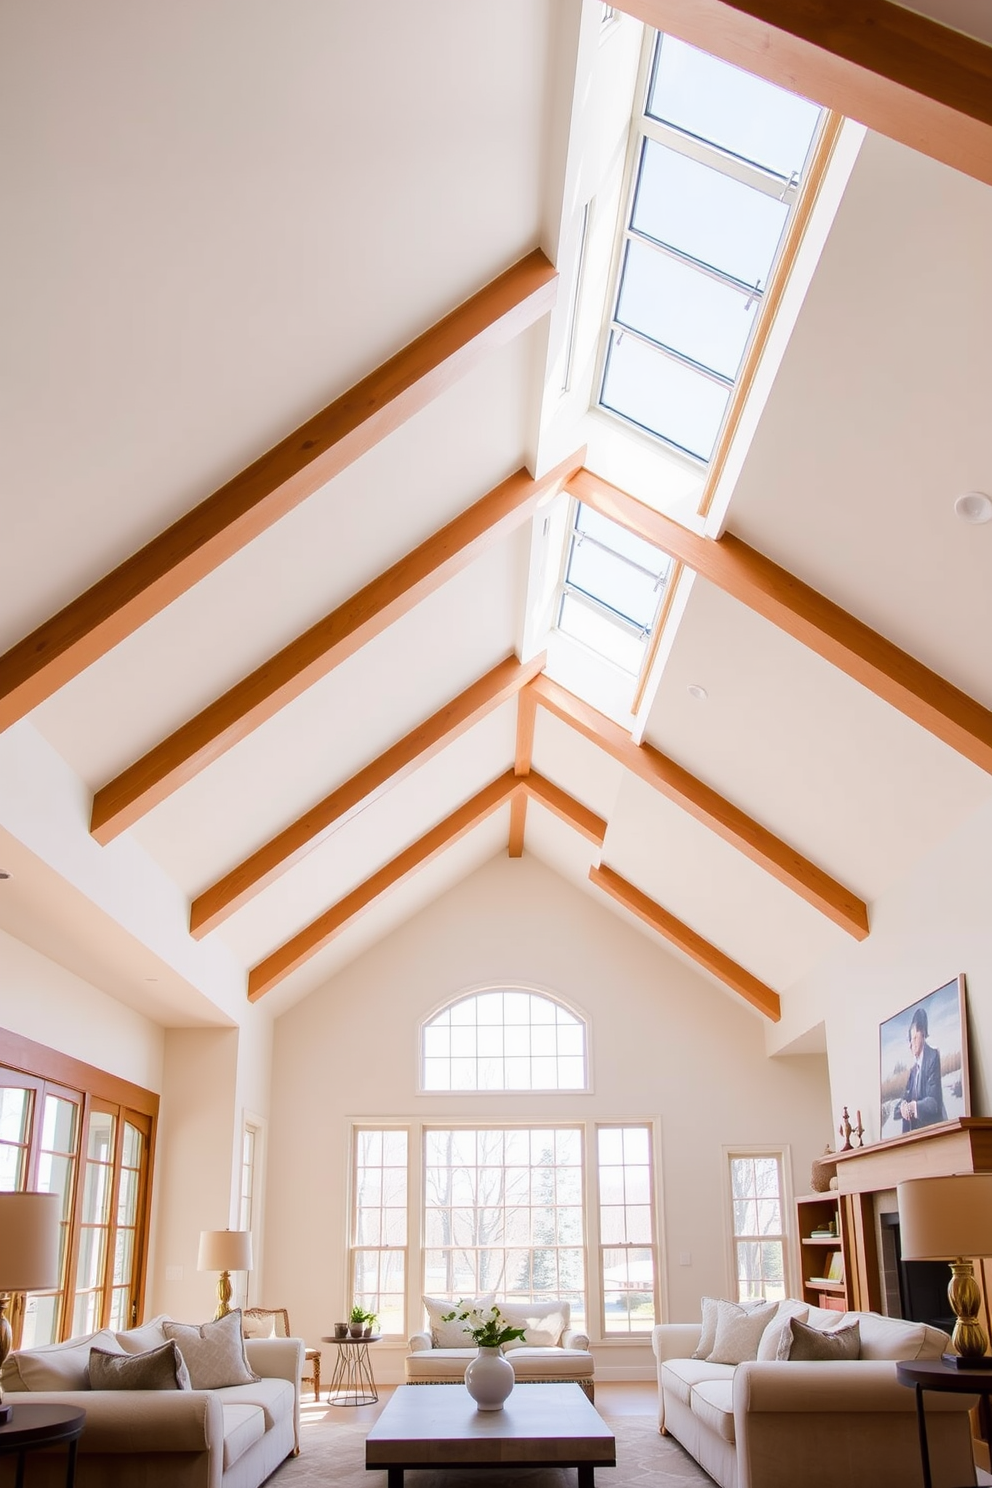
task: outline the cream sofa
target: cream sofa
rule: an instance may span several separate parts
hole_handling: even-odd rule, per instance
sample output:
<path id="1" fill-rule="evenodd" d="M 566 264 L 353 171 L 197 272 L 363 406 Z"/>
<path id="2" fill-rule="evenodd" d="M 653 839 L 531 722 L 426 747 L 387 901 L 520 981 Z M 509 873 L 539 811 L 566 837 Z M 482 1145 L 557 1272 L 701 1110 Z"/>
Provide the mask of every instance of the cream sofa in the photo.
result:
<path id="1" fill-rule="evenodd" d="M 65 1403 L 86 1410 L 86 1423 L 78 1446 L 76 1488 L 257 1488 L 286 1458 L 299 1451 L 300 1380 L 304 1353 L 304 1340 L 273 1338 L 245 1341 L 245 1353 L 250 1370 L 260 1376 L 258 1382 L 208 1390 L 87 1389 L 85 1370 L 89 1346 L 136 1355 L 166 1340 L 158 1318 L 144 1327 L 117 1334 L 106 1332 L 12 1355 L 5 1361 L 2 1377 L 4 1402 Z M 61 1488 L 65 1481 L 65 1450 L 33 1454 L 26 1475 L 33 1488 Z M 14 1483 L 14 1457 L 1 1457 L 0 1484 Z M 64 1379 L 70 1388 L 31 1388 L 46 1376 Z"/>
<path id="2" fill-rule="evenodd" d="M 815 1327 L 840 1327 L 858 1318 L 861 1332 L 861 1358 L 841 1361 L 815 1362 L 749 1360 L 732 1365 L 691 1358 L 701 1337 L 701 1324 L 656 1325 L 652 1339 L 658 1374 L 660 1431 L 674 1437 L 723 1488 L 897 1488 L 921 1488 L 922 1474 L 914 1391 L 897 1382 L 893 1361 L 938 1357 L 950 1340 L 939 1330 L 870 1313 L 833 1314 L 824 1319 L 811 1308 L 809 1322 Z M 968 1411 L 977 1397 L 930 1393 L 925 1399 L 934 1488 L 959 1488 L 976 1482 Z"/>
<path id="3" fill-rule="evenodd" d="M 505 1323 L 525 1330 L 525 1340 L 504 1345 L 503 1353 L 513 1366 L 516 1380 L 522 1383 L 577 1382 L 591 1401 L 594 1397 L 594 1361 L 586 1334 L 570 1327 L 570 1304 L 562 1301 L 524 1302 L 501 1301 L 497 1304 Z M 454 1343 L 463 1334 L 465 1325 L 456 1322 L 440 1325 L 436 1318 L 438 1305 L 451 1310 L 452 1303 L 434 1304 L 433 1300 L 424 1298 L 429 1316 L 434 1315 L 431 1329 L 416 1333 L 409 1341 L 409 1351 L 405 1363 L 405 1379 L 410 1384 L 463 1383 L 466 1366 L 478 1351 L 468 1339 L 464 1345 Z"/>

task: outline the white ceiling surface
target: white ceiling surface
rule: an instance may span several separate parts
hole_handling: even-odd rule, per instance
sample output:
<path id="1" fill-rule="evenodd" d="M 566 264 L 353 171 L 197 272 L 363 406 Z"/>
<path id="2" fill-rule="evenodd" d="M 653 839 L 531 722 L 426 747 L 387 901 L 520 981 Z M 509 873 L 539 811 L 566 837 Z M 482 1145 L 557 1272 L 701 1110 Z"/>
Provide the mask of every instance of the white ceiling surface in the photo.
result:
<path id="1" fill-rule="evenodd" d="M 562 133 L 576 81 L 565 73 L 580 7 L 551 0 L 347 7 L 300 0 L 288 17 L 259 0 L 189 0 L 156 10 L 105 0 L 93 7 L 9 7 L 0 23 L 0 118 L 11 109 L 13 213 L 0 282 L 9 334 L 1 461 L 0 647 L 12 643 L 273 443 L 540 242 L 542 224 L 563 215 Z M 729 507 L 728 527 L 991 705 L 992 527 L 966 528 L 950 512 L 959 490 L 992 488 L 986 347 L 992 342 L 992 297 L 984 247 L 992 240 L 992 190 L 872 136 L 866 140 Z M 34 712 L 30 721 L 92 791 L 531 458 L 539 424 L 546 322 L 505 347 Z M 646 737 L 869 902 L 988 799 L 992 779 L 770 625 L 700 580 L 694 585 L 649 717 Z M 189 900 L 521 645 L 533 525 L 527 521 L 132 827 L 129 835 Z M 538 708 L 532 766 L 609 822 L 603 853 L 543 807 L 528 805 L 525 849 L 647 935 L 653 933 L 587 882 L 590 864 L 601 860 L 780 993 L 845 940 L 844 932 L 544 709 Z M 351 820 L 216 931 L 219 949 L 249 969 L 513 765 L 516 709 L 508 702 Z M 209 1001 L 178 976 L 147 984 L 149 954 L 79 893 L 3 833 L 18 889 L 0 898 L 0 924 L 164 1023 L 208 1017 Z M 382 899 L 262 1000 L 276 1016 L 507 845 L 506 806 Z M 705 704 L 688 697 L 689 682 L 708 688 Z"/>

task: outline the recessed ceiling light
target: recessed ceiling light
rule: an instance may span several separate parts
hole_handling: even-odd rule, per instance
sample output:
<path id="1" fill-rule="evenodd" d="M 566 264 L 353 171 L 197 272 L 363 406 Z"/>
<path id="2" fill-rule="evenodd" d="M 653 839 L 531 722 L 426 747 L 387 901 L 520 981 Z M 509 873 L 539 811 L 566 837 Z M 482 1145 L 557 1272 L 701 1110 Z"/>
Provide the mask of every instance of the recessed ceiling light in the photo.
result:
<path id="1" fill-rule="evenodd" d="M 708 699 L 708 693 L 706 688 L 699 684 L 692 683 L 687 685 L 687 691 L 691 697 L 700 701 L 704 701 Z"/>
<path id="2" fill-rule="evenodd" d="M 992 520 L 992 500 L 984 493 L 976 491 L 971 491 L 962 494 L 955 500 L 954 507 L 955 513 L 961 520 L 974 525 L 984 524 Z"/>

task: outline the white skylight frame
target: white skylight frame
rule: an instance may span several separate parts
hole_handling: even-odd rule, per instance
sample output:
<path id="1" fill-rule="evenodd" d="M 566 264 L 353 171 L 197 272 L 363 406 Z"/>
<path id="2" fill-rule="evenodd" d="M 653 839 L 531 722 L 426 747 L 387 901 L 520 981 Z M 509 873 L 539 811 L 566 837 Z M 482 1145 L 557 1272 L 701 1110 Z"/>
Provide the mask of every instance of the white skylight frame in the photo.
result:
<path id="1" fill-rule="evenodd" d="M 762 306 L 780 266 L 790 219 L 828 116 L 826 109 L 798 98 L 795 105 L 816 118 L 801 165 L 787 176 L 768 164 L 758 164 L 647 113 L 663 47 L 677 48 L 719 68 L 729 66 L 659 33 L 647 32 L 637 88 L 623 199 L 608 296 L 610 311 L 604 327 L 594 397 L 597 410 L 703 471 L 719 446 L 738 379 L 745 368 Z M 685 250 L 644 231 L 633 222 L 639 204 L 638 191 L 648 163 L 678 161 L 699 180 L 706 179 L 747 208 L 765 199 L 782 205 L 776 243 L 765 273 L 757 284 Z M 655 274 L 661 258 L 669 264 L 669 276 L 685 292 L 697 291 L 703 280 L 710 281 L 710 299 L 739 297 L 751 320 L 745 336 L 736 335 L 734 366 L 715 366 L 648 332 L 622 304 L 632 268 L 644 278 L 646 261 Z M 615 395 L 610 385 L 616 355 L 624 342 L 628 373 L 639 360 L 645 364 L 631 381 L 643 390 L 648 372 L 671 382 L 666 407 L 675 405 L 680 381 L 699 390 L 710 388 L 708 420 L 695 431 L 660 430 L 637 415 L 644 412 Z M 772 88 L 734 67 L 731 71 L 746 85 Z M 651 303 L 665 311 L 680 302 L 671 292 L 666 300 L 655 298 Z M 785 100 L 791 96 L 779 89 L 773 92 Z"/>

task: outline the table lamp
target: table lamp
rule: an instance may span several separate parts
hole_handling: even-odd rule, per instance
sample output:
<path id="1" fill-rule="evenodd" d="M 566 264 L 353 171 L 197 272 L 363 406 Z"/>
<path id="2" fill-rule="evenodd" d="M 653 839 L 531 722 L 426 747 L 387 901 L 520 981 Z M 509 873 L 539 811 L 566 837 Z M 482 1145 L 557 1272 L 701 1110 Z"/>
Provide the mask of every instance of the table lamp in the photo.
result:
<path id="1" fill-rule="evenodd" d="M 252 1267 L 252 1237 L 250 1231 L 235 1231 L 227 1230 L 201 1231 L 197 1267 L 198 1271 L 216 1271 L 220 1273 L 217 1286 L 218 1306 L 213 1320 L 219 1320 L 231 1311 L 232 1288 L 230 1276 L 231 1271 L 250 1271 Z"/>
<path id="2" fill-rule="evenodd" d="M 3 1192 L 0 1196 L 0 1371 L 12 1347 L 12 1333 L 6 1310 L 12 1294 L 53 1290 L 60 1285 L 59 1267 L 61 1196 L 51 1193 Z M 0 1425 L 11 1420 L 12 1407 L 4 1404 L 0 1385 Z"/>
<path id="3" fill-rule="evenodd" d="M 947 1294 L 956 1319 L 952 1336 L 953 1353 L 944 1353 L 944 1361 L 956 1367 L 992 1368 L 992 1357 L 986 1357 L 987 1337 L 979 1318 L 982 1301 L 980 1288 L 975 1277 L 972 1257 L 992 1256 L 992 1172 L 905 1180 L 897 1186 L 901 1248 L 903 1260 L 948 1260 L 952 1273 Z"/>

